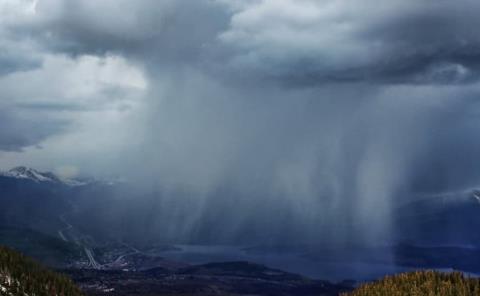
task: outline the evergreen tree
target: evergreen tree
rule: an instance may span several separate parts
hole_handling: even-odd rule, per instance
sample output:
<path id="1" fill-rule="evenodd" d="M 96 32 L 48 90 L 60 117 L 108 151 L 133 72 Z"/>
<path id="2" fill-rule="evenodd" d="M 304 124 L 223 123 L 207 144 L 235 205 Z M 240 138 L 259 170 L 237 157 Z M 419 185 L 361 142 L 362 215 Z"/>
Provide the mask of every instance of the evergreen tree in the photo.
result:
<path id="1" fill-rule="evenodd" d="M 418 272 L 405 273 L 394 276 L 388 276 L 377 282 L 363 285 L 351 293 L 341 294 L 344 296 L 401 296 L 407 295 L 418 296 L 476 296 L 480 295 L 480 279 L 476 278 L 470 278 L 459 272 L 448 273 L 444 273 L 432 271 L 416 271 Z"/>
<path id="2" fill-rule="evenodd" d="M 0 247 L 0 295 L 23 296 L 27 295 L 36 296 L 82 296 L 81 291 L 75 286 L 71 280 L 64 276 L 51 271 L 41 266 L 31 259 L 7 248 Z"/>

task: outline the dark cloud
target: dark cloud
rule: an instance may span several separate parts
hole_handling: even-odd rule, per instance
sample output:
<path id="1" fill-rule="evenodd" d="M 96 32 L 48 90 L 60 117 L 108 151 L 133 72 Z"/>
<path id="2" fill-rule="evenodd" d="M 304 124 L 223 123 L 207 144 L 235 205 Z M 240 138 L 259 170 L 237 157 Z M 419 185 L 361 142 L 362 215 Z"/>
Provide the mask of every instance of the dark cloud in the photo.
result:
<path id="1" fill-rule="evenodd" d="M 0 20 L 0 77 L 12 73 L 19 71 L 29 71 L 41 67 L 42 63 L 42 60 L 37 51 L 38 50 L 34 44 L 29 39 L 22 35 L 18 35 L 3 28 Z"/>
<path id="2" fill-rule="evenodd" d="M 474 28 L 478 26 L 478 19 L 473 11 L 480 9 L 479 4 L 466 0 L 454 3 L 443 1 L 418 3 L 410 1 L 394 1 L 387 6 L 377 1 L 362 2 L 358 1 L 304 1 L 301 5 L 291 1 L 262 1 L 254 5 L 246 6 L 233 16 L 229 29 L 221 35 L 221 40 L 230 47 L 234 55 L 228 60 L 237 68 L 303 85 L 334 82 L 364 81 L 368 82 L 429 84 L 462 83 L 476 81 L 478 77 L 480 54 L 480 39 Z"/>
<path id="3" fill-rule="evenodd" d="M 37 145 L 50 136 L 57 134 L 64 130 L 66 126 L 65 122 L 50 120 L 45 120 L 45 118 L 34 118 L 20 114 L 16 111 L 12 109 L 2 108 L 0 111 L 0 151 L 17 151 L 19 152 L 28 147 Z"/>
<path id="4" fill-rule="evenodd" d="M 37 3 L 37 21 L 12 28 L 42 43 L 48 49 L 73 55 L 118 53 L 126 55 L 152 67 L 183 64 L 200 67 L 204 70 L 221 76 L 232 76 L 232 79 L 277 81 L 286 85 L 300 86 L 340 82 L 407 83 L 422 84 L 469 83 L 477 80 L 480 62 L 480 38 L 474 29 L 479 25 L 474 11 L 480 10 L 480 5 L 469 0 L 454 3 L 443 1 L 419 3 L 411 1 L 395 1 L 388 6 L 372 0 L 366 3 L 339 1 L 304 1 L 300 3 L 291 0 L 279 1 L 251 1 L 240 4 L 235 1 L 161 1 L 144 0 L 133 3 L 126 1 L 106 1 L 99 4 L 89 1 L 69 1 L 51 0 Z"/>
<path id="5" fill-rule="evenodd" d="M 338 82 L 406 83 L 421 84 L 469 83 L 477 81 L 480 64 L 480 38 L 474 28 L 479 27 L 475 13 L 480 5 L 469 0 L 453 3 L 445 1 L 417 3 L 413 1 L 394 1 L 389 6 L 373 1 L 364 2 L 328 1 L 304 1 L 300 3 L 291 0 L 279 1 L 251 1 L 240 4 L 236 1 L 161 1 L 144 0 L 133 3 L 126 1 L 105 1 L 100 4 L 89 1 L 70 1 L 51 0 L 38 2 L 36 9 L 36 21 L 23 23 L 10 29 L 38 41 L 48 49 L 73 55 L 118 53 L 126 55 L 152 67 L 192 65 L 220 76 L 232 76 L 232 79 L 277 81 L 281 84 L 302 86 Z"/>
<path id="6" fill-rule="evenodd" d="M 92 54 L 100 55 L 108 53 L 118 53 L 137 58 L 137 61 L 155 60 L 163 62 L 189 63 L 199 59 L 204 46 L 215 41 L 217 34 L 227 25 L 228 17 L 222 6 L 211 1 L 206 0 L 196 1 L 163 1 L 141 0 L 134 3 L 127 1 L 106 1 L 99 4 L 92 1 L 52 1 L 44 3 L 40 2 L 37 8 L 39 14 L 48 14 L 52 7 L 57 7 L 58 13 L 41 24 L 41 29 L 24 27 L 24 31 L 33 30 L 44 45 L 53 50 L 73 55 Z"/>
<path id="7" fill-rule="evenodd" d="M 66 103 L 52 102 L 33 102 L 29 103 L 19 103 L 15 106 L 20 109 L 24 109 L 34 111 L 75 111 L 73 112 L 79 111 L 83 111 L 96 110 L 97 108 L 93 106 L 89 108 L 89 107 L 81 104 L 69 103 L 71 104 Z"/>
<path id="8" fill-rule="evenodd" d="M 29 57 L 18 56 L 18 55 L 5 52 L 2 53 L 2 49 L 0 47 L 0 76 L 19 71 L 25 71 L 37 68 L 41 66 L 41 61 L 33 59 Z"/>

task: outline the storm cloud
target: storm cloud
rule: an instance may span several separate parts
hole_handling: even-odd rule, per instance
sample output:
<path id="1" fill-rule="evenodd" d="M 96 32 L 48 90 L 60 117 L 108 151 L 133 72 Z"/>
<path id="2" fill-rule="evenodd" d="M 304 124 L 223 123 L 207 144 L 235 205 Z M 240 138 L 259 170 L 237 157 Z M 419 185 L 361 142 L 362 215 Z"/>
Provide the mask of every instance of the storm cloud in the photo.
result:
<path id="1" fill-rule="evenodd" d="M 22 116 L 16 113 L 12 110 L 2 110 L 0 114 L 0 126 L 3 126 L 0 130 L 0 149 L 4 151 L 20 151 L 25 147 L 37 145 L 51 134 L 61 132 L 64 122 L 50 121 L 43 120 L 40 124 L 33 121 L 27 116 Z"/>
<path id="2" fill-rule="evenodd" d="M 199 68 L 241 77 L 250 76 L 279 80 L 284 84 L 314 85 L 320 83 L 362 81 L 380 83 L 462 83 L 476 81 L 478 72 L 479 38 L 475 30 L 478 24 L 475 12 L 480 8 L 474 1 L 464 0 L 454 4 L 447 1 L 430 1 L 419 3 L 412 1 L 395 1 L 388 3 L 377 1 L 313 1 L 309 0 L 253 1 L 156 1 L 105 1 L 100 4 L 89 1 L 44 0 L 35 2 L 35 14 L 13 29 L 39 41 L 49 49 L 74 55 L 116 53 L 136 58 L 136 62 L 185 64 Z"/>
<path id="3" fill-rule="evenodd" d="M 283 237 L 294 234 L 306 239 L 335 239 L 344 241 L 356 236 L 366 240 L 383 237 L 389 232 L 392 204 L 409 197 L 413 191 L 439 191 L 465 188 L 476 184 L 479 177 L 474 164 L 479 162 L 477 133 L 480 57 L 480 36 L 477 31 L 480 5 L 474 1 L 414 1 L 272 0 L 128 1 L 0 0 L 0 98 L 1 102 L 0 161 L 2 165 L 28 164 L 47 169 L 70 165 L 85 173 L 101 175 L 121 175 L 146 188 L 163 191 L 179 204 L 189 198 L 179 198 L 179 191 L 194 195 L 196 208 L 170 232 L 187 236 L 204 232 L 197 222 L 220 217 L 230 226 L 215 232 L 227 240 L 243 232 Z M 278 217 L 291 217 L 286 234 L 271 225 L 282 225 Z M 280 214 L 273 218 L 267 213 L 275 208 Z M 238 206 L 238 212 L 232 213 L 232 203 Z"/>

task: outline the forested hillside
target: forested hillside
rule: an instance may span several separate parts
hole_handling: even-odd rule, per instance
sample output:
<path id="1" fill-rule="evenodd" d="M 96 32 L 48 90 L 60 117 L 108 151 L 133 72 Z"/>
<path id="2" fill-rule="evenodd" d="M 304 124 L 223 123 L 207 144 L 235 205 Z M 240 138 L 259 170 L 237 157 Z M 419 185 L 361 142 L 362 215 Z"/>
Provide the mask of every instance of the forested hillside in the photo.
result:
<path id="1" fill-rule="evenodd" d="M 0 295 L 11 296 L 48 296 L 52 295 L 65 296 L 79 296 L 83 295 L 78 288 L 74 285 L 70 279 L 65 276 L 55 273 L 44 268 L 31 259 L 14 251 L 4 247 L 0 247 Z"/>
<path id="2" fill-rule="evenodd" d="M 476 296 L 480 295 L 480 279 L 476 278 L 469 278 L 459 272 L 449 273 L 444 273 L 432 271 L 416 271 L 418 272 L 405 273 L 394 276 L 389 276 L 380 281 L 364 285 L 350 293 L 343 294 L 343 296 L 370 296 L 374 295 L 381 296 L 428 295 L 437 296 Z"/>

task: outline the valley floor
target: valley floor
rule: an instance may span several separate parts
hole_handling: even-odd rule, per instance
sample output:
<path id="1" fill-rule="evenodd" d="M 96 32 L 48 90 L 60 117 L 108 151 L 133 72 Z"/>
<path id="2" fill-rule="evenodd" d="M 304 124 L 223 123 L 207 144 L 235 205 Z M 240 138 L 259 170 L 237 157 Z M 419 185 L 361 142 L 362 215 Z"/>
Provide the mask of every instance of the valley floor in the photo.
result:
<path id="1" fill-rule="evenodd" d="M 140 272 L 88 270 L 73 270 L 67 271 L 72 278 L 88 296 L 107 295 L 130 296 L 190 295 L 202 296 L 211 295 L 251 295 L 302 296 L 337 295 L 342 292 L 349 291 L 353 288 L 347 284 L 334 284 L 324 281 L 312 280 L 304 277 L 267 268 L 259 265 L 243 262 L 234 262 L 230 263 L 219 263 L 196 266 L 181 269 L 174 272 L 163 269 L 156 269 Z"/>

